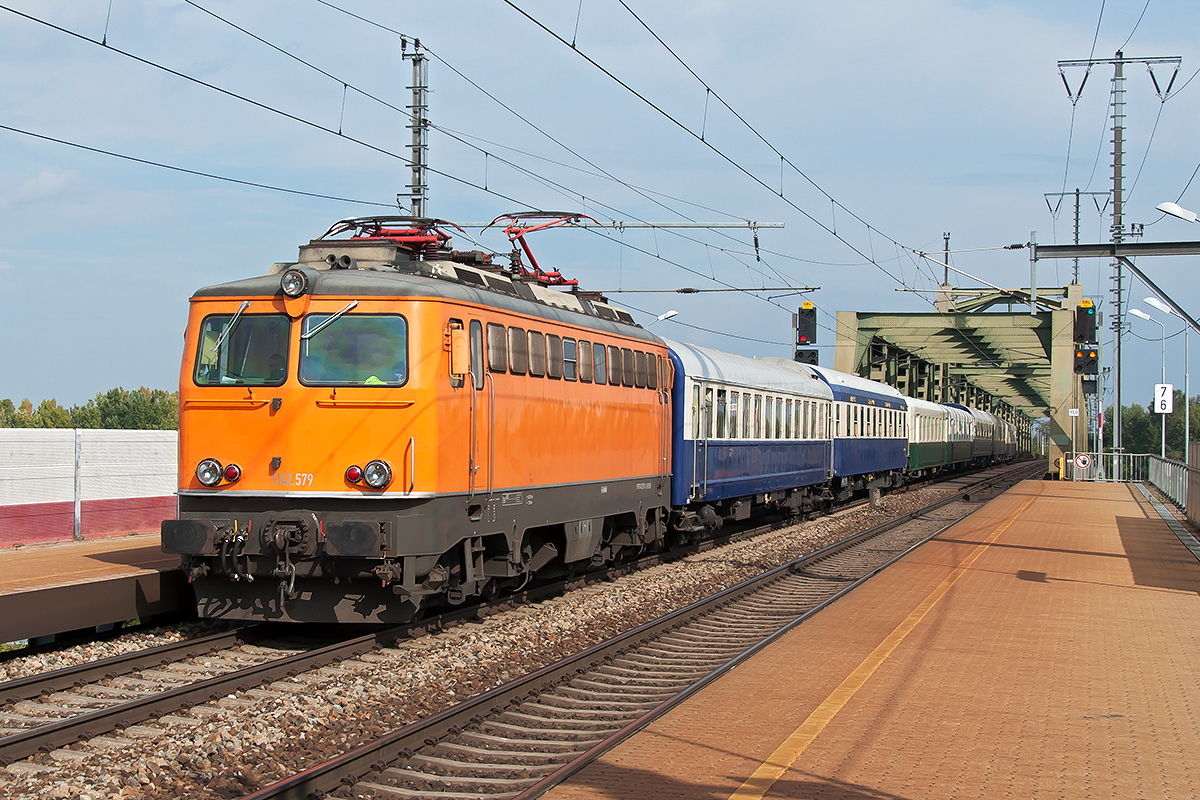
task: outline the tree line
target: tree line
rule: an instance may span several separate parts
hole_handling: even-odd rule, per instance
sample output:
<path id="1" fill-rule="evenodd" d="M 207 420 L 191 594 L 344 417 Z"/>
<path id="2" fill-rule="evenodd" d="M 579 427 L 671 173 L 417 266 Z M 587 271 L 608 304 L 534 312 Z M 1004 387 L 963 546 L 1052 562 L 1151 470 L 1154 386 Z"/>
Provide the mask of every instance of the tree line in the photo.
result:
<path id="1" fill-rule="evenodd" d="M 1122 447 L 1125 452 L 1159 454 L 1162 426 L 1160 415 L 1136 403 L 1123 409 L 1122 420 Z M 1166 456 L 1182 461 L 1186 460 L 1184 445 L 1185 422 L 1184 411 L 1184 391 L 1174 390 L 1173 412 L 1166 417 Z M 1192 438 L 1200 441 L 1200 396 L 1191 398 L 1190 417 Z M 1104 435 L 1105 451 L 1111 450 L 1112 436 L 1112 406 L 1105 410 Z"/>
<path id="2" fill-rule="evenodd" d="M 58 404 L 54 398 L 44 400 L 36 406 L 27 398 L 16 404 L 10 399 L 0 399 L 0 428 L 63 428 L 167 430 L 177 430 L 179 419 L 179 393 L 158 389 L 141 388 L 129 391 L 119 387 L 98 394 L 84 404 L 67 408 Z"/>

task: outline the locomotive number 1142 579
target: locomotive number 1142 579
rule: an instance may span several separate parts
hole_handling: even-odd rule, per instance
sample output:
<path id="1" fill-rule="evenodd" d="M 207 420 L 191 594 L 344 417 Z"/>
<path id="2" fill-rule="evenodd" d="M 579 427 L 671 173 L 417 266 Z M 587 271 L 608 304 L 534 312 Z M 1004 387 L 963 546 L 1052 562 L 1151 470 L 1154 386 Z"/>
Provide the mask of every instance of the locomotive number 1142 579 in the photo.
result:
<path id="1" fill-rule="evenodd" d="M 272 483 L 276 485 L 303 486 L 309 486 L 313 485 L 314 477 L 313 473 L 288 473 L 276 471 L 272 477 Z"/>

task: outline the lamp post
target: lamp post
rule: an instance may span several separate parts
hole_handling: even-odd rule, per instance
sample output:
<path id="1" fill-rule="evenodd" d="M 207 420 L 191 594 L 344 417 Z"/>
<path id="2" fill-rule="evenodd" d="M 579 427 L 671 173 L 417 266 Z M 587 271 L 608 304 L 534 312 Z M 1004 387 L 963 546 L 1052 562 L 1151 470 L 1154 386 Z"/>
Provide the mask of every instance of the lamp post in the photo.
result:
<path id="1" fill-rule="evenodd" d="M 1165 384 L 1165 324 L 1152 317 L 1139 309 L 1129 309 L 1130 314 L 1142 319 L 1153 322 L 1159 325 L 1161 330 L 1160 342 L 1162 351 L 1162 375 L 1159 383 Z M 1161 414 L 1161 458 L 1165 459 L 1165 434 L 1166 414 Z"/>
<path id="2" fill-rule="evenodd" d="M 1184 460 L 1186 464 L 1190 447 L 1190 364 L 1188 360 L 1188 330 L 1191 326 L 1188 320 L 1184 318 L 1185 332 L 1185 429 Z M 1174 202 L 1164 202 L 1155 207 L 1159 211 L 1195 224 L 1200 218 L 1196 212 L 1183 208 Z M 1152 304 L 1157 308 L 1161 308 L 1160 301 Z"/>
<path id="3" fill-rule="evenodd" d="M 647 328 L 651 325 L 671 318 L 675 316 L 679 313 L 677 310 L 670 310 L 657 316 L 655 320 L 647 324 Z"/>
<path id="4" fill-rule="evenodd" d="M 1189 340 L 1190 327 L 1184 319 L 1185 349 L 1185 437 L 1183 459 L 1187 462 L 1190 439 L 1190 373 Z M 1146 297 L 1143 301 L 1168 315 L 1177 316 L 1171 308 L 1156 297 Z"/>

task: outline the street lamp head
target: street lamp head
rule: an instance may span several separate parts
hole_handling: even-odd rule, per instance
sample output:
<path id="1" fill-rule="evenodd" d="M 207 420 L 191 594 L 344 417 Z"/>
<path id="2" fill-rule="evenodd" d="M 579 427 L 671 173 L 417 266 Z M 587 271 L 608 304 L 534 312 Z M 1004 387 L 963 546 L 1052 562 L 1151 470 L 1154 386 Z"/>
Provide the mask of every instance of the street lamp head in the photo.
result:
<path id="1" fill-rule="evenodd" d="M 1151 316 L 1139 309 L 1135 308 L 1128 309 L 1130 314 L 1139 318 L 1150 321 L 1155 321 Z"/>
<path id="2" fill-rule="evenodd" d="M 1165 202 L 1157 205 L 1156 209 L 1166 214 L 1194 223 L 1198 221 L 1198 217 L 1197 213 L 1183 208 L 1174 202 Z"/>
<path id="3" fill-rule="evenodd" d="M 670 310 L 658 316 L 657 315 L 656 319 L 649 323 L 648 323 L 647 327 L 654 324 L 676 316 L 679 312 L 676 310 Z"/>
<path id="4" fill-rule="evenodd" d="M 1165 303 L 1156 297 L 1149 297 L 1144 298 L 1144 302 L 1160 311 L 1169 315 L 1173 315 L 1174 311 Z"/>

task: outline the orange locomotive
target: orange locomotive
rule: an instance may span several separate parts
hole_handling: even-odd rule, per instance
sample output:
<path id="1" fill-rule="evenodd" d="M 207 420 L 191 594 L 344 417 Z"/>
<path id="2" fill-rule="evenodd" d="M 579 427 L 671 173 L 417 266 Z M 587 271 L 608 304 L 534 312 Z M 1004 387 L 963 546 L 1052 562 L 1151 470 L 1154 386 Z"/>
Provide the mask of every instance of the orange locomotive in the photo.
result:
<path id="1" fill-rule="evenodd" d="M 276 264 L 268 275 L 198 290 L 192 298 L 180 379 L 179 518 L 162 523 L 163 550 L 181 555 L 204 617 L 329 621 L 403 622 L 429 604 L 448 603 L 520 586 L 534 574 L 559 573 L 663 544 L 667 533 L 671 367 L 665 344 L 595 294 L 582 293 L 555 274 L 524 266 L 515 247 L 510 269 L 499 269 L 481 251 L 453 252 L 438 221 L 378 217 L 343 221 L 301 249 L 296 264 Z M 536 225 L 515 217 L 507 232 L 524 247 L 523 234 L 560 218 Z"/>

